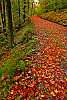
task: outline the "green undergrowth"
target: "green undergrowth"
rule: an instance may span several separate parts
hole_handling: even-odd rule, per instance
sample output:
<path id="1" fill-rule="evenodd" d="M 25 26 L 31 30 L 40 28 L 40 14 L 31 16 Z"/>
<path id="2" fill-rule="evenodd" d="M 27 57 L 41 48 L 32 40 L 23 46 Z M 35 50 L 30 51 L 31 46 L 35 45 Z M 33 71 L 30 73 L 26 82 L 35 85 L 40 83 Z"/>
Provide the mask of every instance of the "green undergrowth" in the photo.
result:
<path id="1" fill-rule="evenodd" d="M 15 33 L 14 31 L 14 39 L 15 47 L 18 43 L 19 45 L 22 41 L 22 43 L 27 43 L 29 40 L 30 39 L 32 38 L 32 35 L 34 35 L 33 30 L 33 25 L 30 23 L 28 24 L 23 27 L 17 32 Z M 6 34 L 2 33 L 0 35 L 0 61 L 4 53 L 5 52 L 10 49 L 10 43 L 9 36 L 6 37 Z"/>
<path id="2" fill-rule="evenodd" d="M 0 60 L 2 56 L 8 45 L 8 40 L 7 40 L 5 35 L 2 33 L 0 35 Z"/>
<path id="3" fill-rule="evenodd" d="M 44 19 L 54 22 L 60 24 L 64 26 L 67 26 L 67 9 L 63 9 L 65 10 L 60 11 L 62 10 L 54 11 L 50 11 L 46 13 L 44 13 L 40 15 L 39 16 Z"/>
<path id="4" fill-rule="evenodd" d="M 33 25 L 31 24 L 27 24 L 27 25 L 20 29 L 20 31 L 18 31 L 15 35 L 15 43 L 17 44 L 23 42 L 23 43 L 28 42 L 29 38 L 30 40 L 33 34 Z"/>
<path id="5" fill-rule="evenodd" d="M 32 62 L 28 60 L 25 60 L 27 56 L 30 56 L 31 54 L 36 52 L 37 51 L 36 44 L 38 43 L 38 39 L 37 38 L 34 34 L 33 32 L 33 28 L 30 24 L 30 26 L 26 26 L 24 29 L 24 31 L 19 30 L 21 31 L 20 34 L 22 37 L 20 42 L 19 43 L 17 42 L 16 46 L 11 50 L 11 54 L 10 58 L 4 61 L 3 64 L 0 69 L 0 97 L 4 98 L 3 99 L 3 100 L 7 100 L 5 99 L 10 89 L 15 82 L 13 79 L 13 77 L 16 73 L 17 69 L 20 73 L 24 71 L 25 71 L 25 70 Z M 22 34 L 21 33 L 23 33 L 23 37 Z M 18 36 L 17 37 L 18 39 Z"/>

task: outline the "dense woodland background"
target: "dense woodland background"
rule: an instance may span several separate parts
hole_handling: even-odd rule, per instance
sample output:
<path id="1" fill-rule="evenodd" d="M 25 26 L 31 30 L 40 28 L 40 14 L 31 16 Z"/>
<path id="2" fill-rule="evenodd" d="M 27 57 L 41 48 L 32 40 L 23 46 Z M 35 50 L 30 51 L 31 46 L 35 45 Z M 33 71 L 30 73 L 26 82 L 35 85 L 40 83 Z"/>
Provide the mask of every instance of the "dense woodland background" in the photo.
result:
<path id="1" fill-rule="evenodd" d="M 51 11 L 55 11 L 62 10 L 67 8 L 67 0 L 38 0 L 38 6 L 36 6 L 34 1 L 32 0 L 0 0 L 0 13 L 1 11 L 0 16 L 0 34 L 3 33 L 4 33 L 4 34 L 7 38 L 9 34 L 10 39 L 8 40 L 12 41 L 10 43 L 11 48 L 14 44 L 14 38 L 16 31 L 17 31 L 21 28 L 19 27 L 23 27 L 26 23 L 30 21 L 30 18 L 32 14 L 36 14 L 36 15 Z"/>
<path id="2" fill-rule="evenodd" d="M 32 62 L 25 59 L 26 57 L 31 55 L 32 53 L 36 52 L 38 47 L 36 47 L 38 43 L 38 39 L 36 35 L 35 34 L 34 29 L 34 25 L 32 24 L 31 17 L 34 16 L 38 16 L 42 18 L 58 24 L 62 25 L 67 28 L 67 0 L 34 0 L 0 0 L 0 85 L 1 89 L 0 96 L 1 94 L 0 98 L 2 97 L 3 99 L 1 100 L 7 100 L 5 99 L 15 81 L 12 79 L 14 75 L 15 75 L 18 70 L 20 73 L 24 71 L 26 66 L 29 66 L 31 63 Z M 58 45 L 58 39 L 55 39 L 57 42 Z M 64 45 L 61 46 L 64 47 Z M 5 80 L 6 78 L 7 82 Z"/>
<path id="3" fill-rule="evenodd" d="M 0 13 L 1 11 L 0 16 L 0 33 L 3 33 L 1 32 L 5 33 L 6 38 L 9 34 L 11 43 L 10 45 L 13 46 L 14 40 L 14 36 L 16 31 L 19 30 L 20 27 L 24 26 L 24 24 L 28 22 L 30 16 L 32 11 L 31 12 L 32 6 L 32 1 L 29 2 L 29 0 L 0 0 Z"/>

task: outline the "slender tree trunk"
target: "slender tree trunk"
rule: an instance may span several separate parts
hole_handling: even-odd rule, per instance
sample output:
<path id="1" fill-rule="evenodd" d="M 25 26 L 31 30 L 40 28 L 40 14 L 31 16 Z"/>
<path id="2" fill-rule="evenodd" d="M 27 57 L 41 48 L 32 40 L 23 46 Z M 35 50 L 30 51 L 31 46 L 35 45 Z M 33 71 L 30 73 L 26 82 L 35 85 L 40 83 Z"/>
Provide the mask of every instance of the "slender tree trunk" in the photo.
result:
<path id="1" fill-rule="evenodd" d="M 29 0 L 28 1 L 28 16 L 29 14 Z"/>
<path id="2" fill-rule="evenodd" d="M 5 1 L 3 0 L 3 15 L 4 27 L 4 33 L 6 30 L 6 23 L 5 12 Z"/>
<path id="3" fill-rule="evenodd" d="M 34 15 L 33 12 L 34 7 L 33 9 L 33 3 L 34 3 L 32 0 L 32 15 Z"/>
<path id="4" fill-rule="evenodd" d="M 10 0 L 6 0 L 7 5 L 7 9 L 8 19 L 8 23 L 10 35 L 10 40 L 11 46 L 12 48 L 14 44 L 14 40 L 13 29 L 12 16 L 11 8 L 11 4 Z"/>
<path id="5" fill-rule="evenodd" d="M 19 28 L 20 26 L 20 0 L 18 0 L 18 5 L 19 17 Z"/>
<path id="6" fill-rule="evenodd" d="M 26 17 L 25 12 L 26 4 L 26 0 L 24 0 L 23 3 L 24 7 L 23 8 L 23 18 L 25 24 L 25 19 Z"/>
<path id="7" fill-rule="evenodd" d="M 27 0 L 28 6 L 28 23 L 29 21 L 29 11 L 30 7 L 29 9 L 30 4 L 29 6 L 30 1 L 28 0 Z"/>
<path id="8" fill-rule="evenodd" d="M 0 35 L 2 31 L 1 28 L 1 19 L 0 21 Z"/>
<path id="9" fill-rule="evenodd" d="M 0 15 L 2 19 L 2 9 L 1 4 L 1 0 L 0 1 Z M 0 34 L 2 32 L 1 21 L 0 19 Z"/>
<path id="10" fill-rule="evenodd" d="M 4 22 L 3 17 L 3 13 L 2 10 L 3 12 L 2 6 L 1 2 L 2 4 L 1 0 L 0 1 L 0 10 L 2 22 L 2 30 L 4 33 Z"/>

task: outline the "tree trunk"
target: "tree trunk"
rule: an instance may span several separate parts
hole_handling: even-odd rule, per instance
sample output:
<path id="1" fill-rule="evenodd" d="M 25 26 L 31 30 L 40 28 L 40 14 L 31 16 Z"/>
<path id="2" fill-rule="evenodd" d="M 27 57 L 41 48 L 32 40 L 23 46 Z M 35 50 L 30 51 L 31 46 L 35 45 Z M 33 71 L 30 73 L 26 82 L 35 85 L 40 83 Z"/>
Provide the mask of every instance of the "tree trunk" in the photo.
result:
<path id="1" fill-rule="evenodd" d="M 29 0 L 27 0 L 28 6 L 28 23 L 30 21 L 29 18 L 29 8 L 30 10 L 29 5 L 30 7 L 29 2 L 30 4 Z"/>
<path id="2" fill-rule="evenodd" d="M 19 28 L 20 26 L 20 1 L 18 0 L 18 5 L 19 17 Z"/>
<path id="3" fill-rule="evenodd" d="M 14 40 L 13 29 L 12 16 L 11 8 L 11 4 L 10 0 L 6 0 L 7 5 L 7 9 L 8 19 L 8 23 L 10 35 L 10 40 L 11 46 L 12 48 L 14 44 Z"/>
<path id="4" fill-rule="evenodd" d="M 23 10 L 23 18 L 25 24 L 25 16 L 26 18 L 25 12 L 26 4 L 26 0 L 22 1 L 24 2 L 23 5 L 24 5 Z"/>
<path id="5" fill-rule="evenodd" d="M 4 33 L 6 30 L 6 23 L 5 12 L 5 1 L 3 0 L 3 15 L 4 27 Z"/>
<path id="6" fill-rule="evenodd" d="M 28 16 L 29 14 L 29 0 L 28 1 Z"/>
<path id="7" fill-rule="evenodd" d="M 32 0 L 32 15 L 34 15 L 33 11 L 34 7 L 33 9 L 33 4 L 34 2 Z"/>
<path id="8" fill-rule="evenodd" d="M 1 0 L 0 1 L 0 10 L 2 22 L 2 32 L 4 32 L 4 22 L 3 15 L 2 11 L 3 11 L 2 7 Z"/>

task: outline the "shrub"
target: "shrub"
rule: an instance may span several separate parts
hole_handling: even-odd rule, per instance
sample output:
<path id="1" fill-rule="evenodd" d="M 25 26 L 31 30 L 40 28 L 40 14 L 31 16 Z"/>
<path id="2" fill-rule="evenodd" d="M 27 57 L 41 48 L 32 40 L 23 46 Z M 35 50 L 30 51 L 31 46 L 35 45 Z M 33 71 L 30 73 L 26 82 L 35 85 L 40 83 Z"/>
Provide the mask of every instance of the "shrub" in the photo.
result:
<path id="1" fill-rule="evenodd" d="M 45 13 L 41 14 L 40 17 L 47 20 L 54 22 L 55 22 L 62 25 L 67 26 L 67 14 L 66 9 L 64 13 L 64 11 L 55 11 L 57 12 L 52 11 Z"/>
<path id="2" fill-rule="evenodd" d="M 22 72 L 25 68 L 25 62 L 22 60 L 21 60 L 17 62 L 17 65 L 18 69 L 22 70 Z"/>

